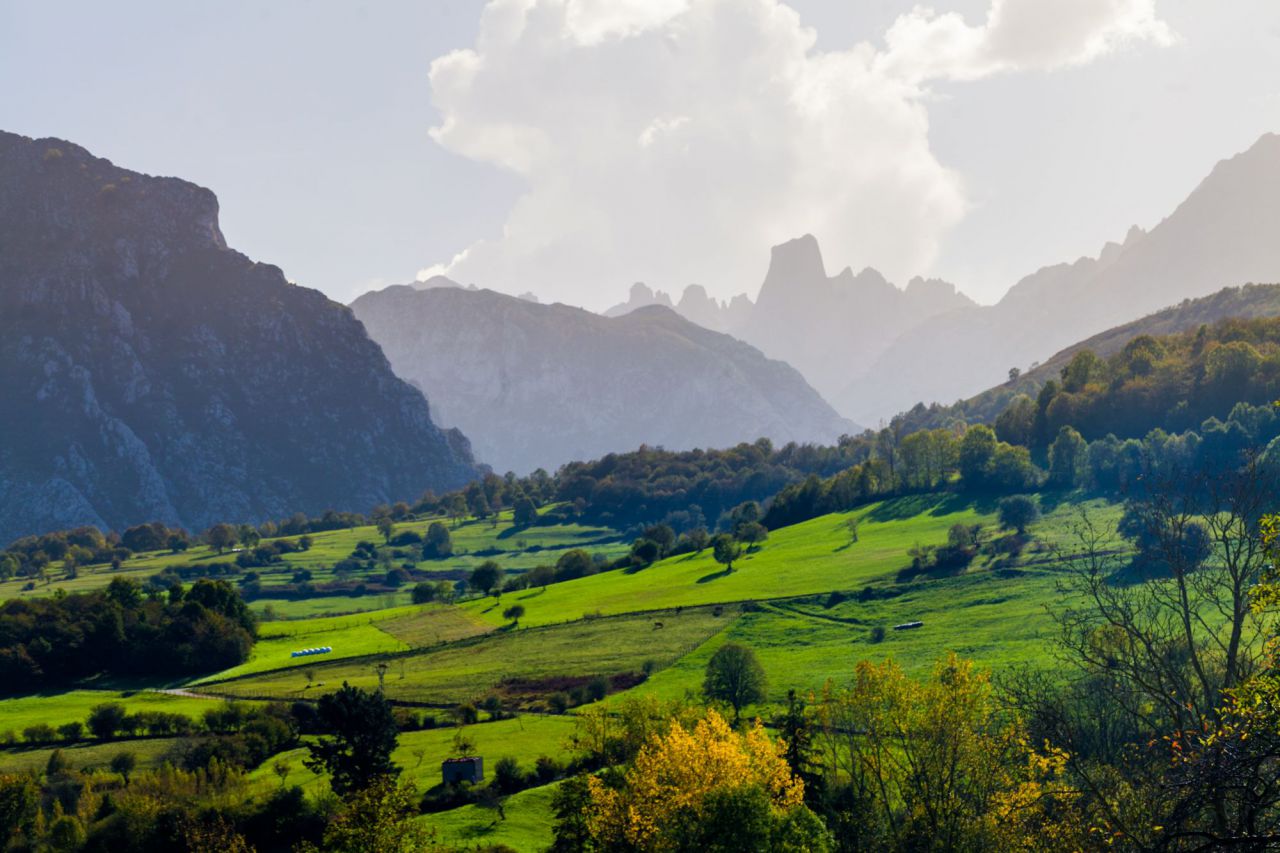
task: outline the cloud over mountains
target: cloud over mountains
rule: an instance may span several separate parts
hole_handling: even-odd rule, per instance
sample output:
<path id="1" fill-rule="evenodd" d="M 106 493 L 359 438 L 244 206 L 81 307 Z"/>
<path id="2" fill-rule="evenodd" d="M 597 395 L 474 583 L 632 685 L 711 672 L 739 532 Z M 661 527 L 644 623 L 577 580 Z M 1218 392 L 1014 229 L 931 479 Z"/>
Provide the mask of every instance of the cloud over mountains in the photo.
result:
<path id="1" fill-rule="evenodd" d="M 514 172 L 527 183 L 499 235 L 464 248 L 452 261 L 423 270 L 514 292 L 532 289 L 550 298 L 601 308 L 622 284 L 639 278 L 667 288 L 698 281 L 716 295 L 729 295 L 757 279 L 765 248 L 805 232 L 815 234 L 836 267 L 874 265 L 896 281 L 929 267 L 942 237 L 967 210 L 964 183 L 930 149 L 928 103 L 931 82 L 1078 65 L 1134 43 L 1171 44 L 1177 36 L 1157 17 L 1153 0 L 993 0 L 984 22 L 970 25 L 960 15 L 917 8 L 899 17 L 881 38 L 830 52 L 815 49 L 816 35 L 791 7 L 771 0 L 490 0 L 474 47 L 441 56 L 431 66 L 433 100 L 443 118 L 432 137 L 449 151 Z"/>

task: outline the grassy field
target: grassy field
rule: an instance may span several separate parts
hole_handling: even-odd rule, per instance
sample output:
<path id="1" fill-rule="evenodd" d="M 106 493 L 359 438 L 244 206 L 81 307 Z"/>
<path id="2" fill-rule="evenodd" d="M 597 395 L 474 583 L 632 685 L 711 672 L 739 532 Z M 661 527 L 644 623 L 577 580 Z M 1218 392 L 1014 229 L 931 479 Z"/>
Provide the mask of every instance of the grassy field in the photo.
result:
<path id="1" fill-rule="evenodd" d="M 897 598 L 861 603 L 854 600 L 826 609 L 819 599 L 765 605 L 758 610 L 739 615 L 726 629 L 635 690 L 671 699 L 699 691 L 708 659 L 722 643 L 733 641 L 752 647 L 767 675 L 769 703 L 783 704 L 788 690 L 818 691 L 828 679 L 837 684 L 848 683 L 859 660 L 878 662 L 890 657 L 910 673 L 924 675 L 936 660 L 951 650 L 974 661 L 994 672 L 1019 663 L 1051 663 L 1049 641 L 1055 628 L 1045 608 L 1058 598 L 1051 573 L 1004 579 L 977 574 L 913 585 Z M 925 624 L 917 630 L 893 631 L 891 626 L 917 620 Z M 871 629 L 878 625 L 888 628 L 882 641 L 874 642 Z"/>
<path id="2" fill-rule="evenodd" d="M 845 522 L 850 514 L 829 515 L 771 533 L 767 542 L 727 573 L 706 554 L 677 556 L 641 570 L 608 572 L 542 589 L 468 601 L 454 607 L 399 608 L 358 616 L 275 624 L 252 662 L 212 678 L 217 691 L 242 696 L 313 697 L 347 682 L 367 687 L 377 686 L 376 658 L 364 654 L 443 644 L 412 655 L 391 657 L 385 679 L 388 696 L 401 701 L 441 704 L 472 700 L 500 690 L 503 680 L 620 674 L 652 661 L 658 674 L 635 690 L 674 695 L 698 688 L 706 659 L 721 642 L 732 640 L 754 646 L 771 677 L 775 701 L 791 687 L 814 690 L 827 679 L 846 677 L 858 660 L 893 657 L 910 670 L 923 670 L 946 651 L 955 651 L 990 667 L 1045 660 L 1052 624 L 1045 607 L 1057 596 L 1053 555 L 1044 543 L 1026 551 L 1018 568 L 994 568 L 986 555 L 958 577 L 905 580 L 899 573 L 909 565 L 908 549 L 918 544 L 940 544 L 953 524 L 983 524 L 994 534 L 995 521 L 991 506 L 950 497 L 926 496 L 884 502 L 860 509 L 860 541 L 851 543 Z M 308 677 L 296 672 L 267 670 L 290 665 L 286 652 L 307 637 L 338 648 L 345 631 L 351 633 L 340 654 L 355 660 L 304 658 Z M 1065 542 L 1078 506 L 1050 504 L 1034 532 L 1045 544 Z M 516 631 L 505 625 L 500 613 L 514 601 L 527 608 Z M 920 630 L 893 632 L 874 643 L 871 629 L 924 620 Z M 1112 522 L 1118 515 L 1117 507 L 1094 501 L 1090 511 Z M 473 638 L 485 625 L 495 630 L 491 637 Z M 833 590 L 843 593 L 842 601 L 828 599 Z"/>
<path id="3" fill-rule="evenodd" d="M 457 607 L 436 606 L 422 609 L 378 623 L 378 628 L 410 647 L 419 648 L 467 638 L 493 630 L 493 625 L 477 618 L 469 612 Z"/>
<path id="4" fill-rule="evenodd" d="M 264 623 L 259 626 L 259 638 L 246 663 L 217 674 L 217 678 L 227 678 L 275 669 L 313 666 L 319 661 L 409 649 L 409 644 L 380 629 L 379 624 L 419 612 L 423 607 L 409 606 L 353 615 Z M 334 651 L 324 656 L 295 658 L 290 655 L 293 651 L 330 645 Z M 193 682 L 197 684 L 210 679 L 206 678 Z"/>
<path id="5" fill-rule="evenodd" d="M 993 505 L 932 495 L 881 502 L 847 514 L 831 514 L 772 532 L 761 548 L 737 561 L 731 574 L 713 560 L 710 551 L 667 559 L 640 571 L 606 573 L 504 597 L 503 604 L 516 600 L 527 608 L 521 623 L 531 625 L 570 621 L 591 613 L 613 614 L 674 607 L 802 596 L 839 590 L 852 591 L 874 582 L 890 581 L 911 562 L 906 551 L 916 544 L 943 544 L 952 524 L 984 524 L 988 529 L 996 527 Z M 1064 528 L 1072 520 L 1072 507 L 1063 505 L 1049 512 L 1036 534 L 1053 540 L 1064 536 Z M 502 609 L 489 601 L 473 600 L 464 605 L 477 615 L 498 625 Z M 852 543 L 844 523 L 851 515 L 861 518 L 859 541 Z M 1095 503 L 1097 510 L 1118 517 L 1118 512 Z"/>
<path id="6" fill-rule="evenodd" d="M 548 679 L 560 676 L 578 677 L 605 676 L 639 672 L 647 660 L 660 667 L 672 664 L 727 624 L 731 615 L 716 616 L 712 608 L 690 608 L 679 614 L 636 615 L 586 620 L 563 625 L 505 630 L 417 653 L 389 658 L 385 681 L 386 695 L 393 700 L 439 704 L 474 701 L 494 692 L 505 693 L 518 702 L 521 697 L 502 683 L 509 678 Z M 318 696 L 347 682 L 368 689 L 378 687 L 378 677 L 374 667 L 381 658 L 313 664 L 308 669 L 314 677 L 313 683 L 297 671 L 276 672 L 210 685 L 220 693 L 287 699 Z M 663 622 L 663 629 L 655 629 L 655 620 Z"/>
<path id="7" fill-rule="evenodd" d="M 43 722 L 55 728 L 65 723 L 85 721 L 93 707 L 106 702 L 114 702 L 124 705 L 129 714 L 150 711 L 182 714 L 196 719 L 217 703 L 206 699 L 197 699 L 150 691 L 137 691 L 85 690 L 81 689 L 34 694 L 0 700 L 0 733 L 11 731 L 20 734 L 24 728 Z"/>
<path id="8" fill-rule="evenodd" d="M 1010 566 L 986 554 L 956 576 L 909 576 L 911 547 L 943 544 L 952 524 L 983 525 L 988 539 L 996 534 L 995 505 L 952 494 L 897 498 L 770 532 L 768 540 L 726 572 L 707 552 L 670 558 L 643 569 L 610 571 L 562 584 L 448 605 L 405 605 L 405 594 L 272 602 L 282 620 L 265 622 L 249 662 L 193 682 L 193 689 L 213 694 L 288 700 L 317 698 L 347 682 L 370 690 L 379 686 L 380 663 L 387 696 L 397 702 L 442 706 L 499 696 L 510 709 L 542 710 L 549 695 L 598 676 L 630 676 L 617 683 L 635 685 L 604 700 L 611 703 L 636 693 L 672 698 L 699 693 L 707 660 L 726 641 L 753 647 L 769 678 L 768 705 L 751 711 L 768 716 L 791 688 L 818 691 L 826 681 L 847 682 L 858 661 L 891 659 L 919 675 L 950 650 L 997 672 L 1022 663 L 1050 664 L 1054 624 L 1048 610 L 1063 604 L 1058 588 L 1063 572 L 1052 547 L 1068 544 L 1078 504 L 1057 494 L 1041 498 L 1046 515 L 1032 530 L 1037 542 Z M 512 571 L 551 562 L 571 546 L 616 556 L 627 549 L 612 530 L 573 526 L 516 530 L 502 518 L 497 525 L 471 520 L 452 530 L 457 556 L 417 566 L 420 570 L 449 575 L 490 557 Z M 505 844 L 517 850 L 541 850 L 550 842 L 552 785 L 523 792 L 505 801 L 506 818 L 475 805 L 423 817 L 443 841 L 462 845 Z M 0 700 L 0 732 L 83 719 L 99 701 L 122 700 L 131 711 L 161 710 L 200 715 L 211 702 L 159 694 L 79 690 Z M 564 759 L 574 716 L 525 713 L 514 719 L 467 727 L 490 773 L 497 759 L 510 755 L 527 768 L 542 754 Z M 439 762 L 454 752 L 452 727 L 403 734 L 395 759 L 424 791 L 439 782 Z M 361 540 L 379 541 L 373 528 L 316 534 L 311 551 L 289 556 L 288 566 L 262 574 L 264 585 L 284 582 L 297 567 L 311 568 L 317 582 Z M 304 768 L 301 748 L 276 757 L 251 773 L 258 791 L 295 783 L 317 794 L 326 783 Z M 136 751 L 142 764 L 162 756 L 166 740 L 78 746 L 65 752 L 75 766 L 106 763 L 122 749 Z M 211 559 L 197 549 L 185 555 L 149 555 L 129 561 L 121 574 L 151 575 L 170 561 Z M 0 770 L 43 767 L 49 749 L 0 751 Z M 1120 507 L 1097 500 L 1085 502 L 1097 519 L 1113 525 Z M 89 571 L 71 583 L 87 589 L 116 575 Z M 333 646 L 329 656 L 291 658 L 297 648 Z M 501 613 L 516 602 L 526 609 L 517 627 Z M 859 541 L 851 541 L 846 521 L 860 518 Z M 894 632 L 893 625 L 921 621 L 919 629 Z M 397 526 L 422 532 L 428 520 Z M 277 762 L 288 768 L 282 781 L 274 770 Z M 379 609 L 333 615 L 367 606 Z"/>

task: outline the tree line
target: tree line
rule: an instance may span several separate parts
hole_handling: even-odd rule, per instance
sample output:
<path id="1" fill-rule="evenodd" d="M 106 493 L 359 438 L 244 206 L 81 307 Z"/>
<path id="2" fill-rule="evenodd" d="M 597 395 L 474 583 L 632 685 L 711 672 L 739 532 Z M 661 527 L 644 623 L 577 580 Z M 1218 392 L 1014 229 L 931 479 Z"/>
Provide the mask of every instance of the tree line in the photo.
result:
<path id="1" fill-rule="evenodd" d="M 188 588 L 176 583 L 164 593 L 154 590 L 145 593 L 140 583 L 118 577 L 101 590 L 40 598 L 12 599 L 0 605 L 0 691 L 18 693 L 61 685 L 93 676 L 191 675 L 224 669 L 246 661 L 256 637 L 256 620 L 235 589 L 225 581 L 201 579 Z"/>

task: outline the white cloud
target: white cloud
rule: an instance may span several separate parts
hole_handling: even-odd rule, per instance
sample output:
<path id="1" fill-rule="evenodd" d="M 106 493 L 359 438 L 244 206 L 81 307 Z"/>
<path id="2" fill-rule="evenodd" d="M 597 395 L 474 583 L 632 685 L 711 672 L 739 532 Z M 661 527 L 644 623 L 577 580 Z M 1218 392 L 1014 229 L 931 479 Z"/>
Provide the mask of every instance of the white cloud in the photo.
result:
<path id="1" fill-rule="evenodd" d="M 475 243 L 440 268 L 455 278 L 515 292 L 531 289 L 554 299 L 600 307 L 637 278 L 667 290 L 698 281 L 720 296 L 757 286 L 770 246 L 808 231 L 817 236 L 831 267 L 874 265 L 898 282 L 929 265 L 943 236 L 966 211 L 963 182 L 929 150 L 927 82 L 1084 63 L 1133 41 L 1169 43 L 1174 36 L 1155 15 L 1152 0 L 994 0 L 985 23 L 971 27 L 959 16 L 918 8 L 896 20 L 879 49 L 866 41 L 842 51 L 820 52 L 795 11 L 775 0 L 490 0 L 475 48 L 450 53 L 431 64 L 433 99 L 443 119 L 432 135 L 447 150 L 515 172 L 528 184 L 498 238 Z"/>
<path id="2" fill-rule="evenodd" d="M 1155 13 L 1155 0 L 993 0 L 984 25 L 970 26 L 956 13 L 937 14 L 933 9 L 918 7 L 898 18 L 885 35 L 887 50 L 878 58 L 877 69 L 883 73 L 919 82 L 937 78 L 972 80 L 1000 72 L 1028 70 L 1049 70 L 1086 63 L 1132 43 L 1149 42 L 1166 46 L 1176 43 L 1177 35 Z"/>

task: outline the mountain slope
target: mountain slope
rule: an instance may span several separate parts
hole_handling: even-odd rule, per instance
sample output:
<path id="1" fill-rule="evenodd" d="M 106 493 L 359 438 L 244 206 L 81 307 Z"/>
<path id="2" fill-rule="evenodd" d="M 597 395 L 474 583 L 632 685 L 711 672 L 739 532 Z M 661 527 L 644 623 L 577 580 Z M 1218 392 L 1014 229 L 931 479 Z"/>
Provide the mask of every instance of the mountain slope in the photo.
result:
<path id="1" fill-rule="evenodd" d="M 722 447 L 764 436 L 777 442 L 830 441 L 855 428 L 835 413 L 795 370 L 728 336 L 701 328 L 663 307 L 649 306 L 612 319 L 563 305 L 542 305 L 488 291 L 397 286 L 361 296 L 351 308 L 388 355 L 395 370 L 428 393 L 442 422 L 460 427 L 475 442 L 478 454 L 499 469 L 524 472 L 629 449 L 644 443 L 675 449 Z"/>
<path id="2" fill-rule="evenodd" d="M 971 412 L 990 411 L 992 421 L 1002 407 L 998 401 L 1015 393 L 1023 393 L 1034 396 L 1047 381 L 1059 378 L 1062 370 L 1077 352 L 1088 350 L 1103 358 L 1108 358 L 1118 353 L 1133 339 L 1145 335 L 1158 338 L 1182 332 L 1187 332 L 1231 318 L 1245 319 L 1280 317 L 1280 284 L 1251 284 L 1240 287 L 1225 288 L 1210 296 L 1190 300 L 1139 319 L 1107 330 L 1063 349 L 1034 369 L 1023 374 L 1015 381 L 987 391 L 968 401 L 967 408 Z"/>
<path id="3" fill-rule="evenodd" d="M 71 143 L 0 134 L 0 539 L 83 523 L 116 529 L 151 518 L 198 528 L 219 520 L 250 521 L 302 511 L 368 508 L 377 502 L 415 497 L 425 489 L 457 486 L 476 473 L 465 438 L 436 428 L 421 394 L 393 375 L 385 358 L 346 309 L 315 291 L 288 284 L 279 268 L 254 262 L 227 247 L 219 229 L 217 200 L 211 191 L 177 179 L 152 177 L 123 170 Z"/>
<path id="4" fill-rule="evenodd" d="M 839 409 L 856 418 L 870 419 L 908 408 L 916 402 L 949 401 L 971 395 L 1001 380 L 1012 366 L 1023 367 L 1125 319 L 1208 294 L 1222 287 L 1280 279 L 1280 242 L 1274 238 L 1280 227 L 1280 135 L 1266 134 L 1248 150 L 1218 164 L 1179 207 L 1149 232 L 1132 229 L 1122 245 L 1108 244 L 1098 257 L 1045 268 L 1017 283 L 997 305 L 937 317 L 904 334 L 832 400 Z"/>
<path id="5" fill-rule="evenodd" d="M 1280 317 L 1280 284 L 1252 284 L 1241 287 L 1225 288 L 1209 296 L 1193 300 L 1185 300 L 1180 304 L 1112 328 L 1064 348 L 1033 369 L 1024 372 L 1014 380 L 997 385 L 952 406 L 942 406 L 929 409 L 919 407 L 902 415 L 908 430 L 949 425 L 959 418 L 967 421 L 992 423 L 1015 395 L 1026 394 L 1034 399 L 1048 380 L 1061 380 L 1061 372 L 1077 352 L 1088 350 L 1104 359 L 1121 352 L 1128 343 L 1141 336 L 1162 337 L 1195 330 L 1228 319 L 1251 319 Z"/>

